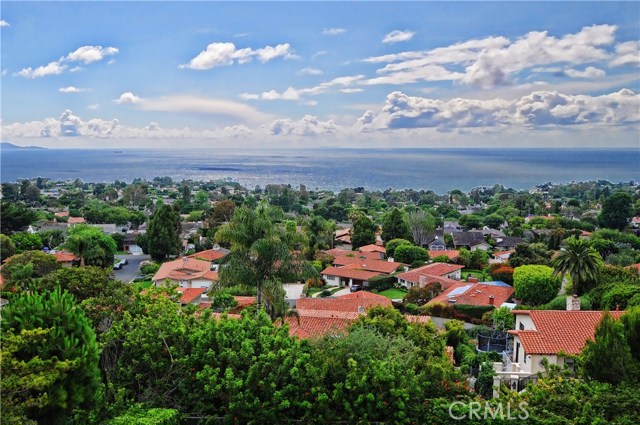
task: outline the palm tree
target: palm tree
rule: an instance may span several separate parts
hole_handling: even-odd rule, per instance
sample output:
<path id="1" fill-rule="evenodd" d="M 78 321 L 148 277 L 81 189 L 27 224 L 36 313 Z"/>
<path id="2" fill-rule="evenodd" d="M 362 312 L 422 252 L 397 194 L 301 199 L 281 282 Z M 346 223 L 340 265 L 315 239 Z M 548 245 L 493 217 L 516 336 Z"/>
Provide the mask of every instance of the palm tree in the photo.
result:
<path id="1" fill-rule="evenodd" d="M 80 267 L 85 267 L 85 260 L 90 257 L 94 256 L 96 249 L 95 244 L 93 244 L 91 239 L 81 234 L 74 234 L 76 235 L 71 235 L 63 245 L 63 247 L 79 257 L 80 259 Z"/>
<path id="2" fill-rule="evenodd" d="M 580 285 L 596 278 L 602 259 L 596 250 L 590 246 L 589 241 L 575 237 L 567 240 L 566 246 L 565 250 L 561 251 L 551 262 L 554 269 L 553 276 L 568 274 L 572 281 L 572 294 L 577 297 Z"/>
<path id="3" fill-rule="evenodd" d="M 310 260 L 314 258 L 315 254 L 318 250 L 323 249 L 327 246 L 333 247 L 333 235 L 336 227 L 335 222 L 326 219 L 318 215 L 314 215 L 304 223 L 304 227 L 308 234 L 309 235 L 307 257 Z"/>
<path id="4" fill-rule="evenodd" d="M 269 309 L 273 301 L 271 296 L 265 297 L 265 284 L 268 289 L 275 285 L 281 287 L 282 282 L 294 280 L 314 272 L 304 260 L 290 250 L 287 241 L 287 235 L 281 227 L 276 226 L 271 219 L 278 215 L 263 203 L 255 211 L 245 207 L 237 208 L 230 222 L 220 227 L 215 236 L 216 241 L 230 244 L 231 250 L 222 262 L 220 270 L 220 285 L 224 287 L 240 285 L 257 288 L 257 309 L 261 310 L 263 297 L 267 301 Z M 275 294 L 274 290 L 268 290 L 270 294 Z M 280 299 L 284 297 L 280 292 Z"/>

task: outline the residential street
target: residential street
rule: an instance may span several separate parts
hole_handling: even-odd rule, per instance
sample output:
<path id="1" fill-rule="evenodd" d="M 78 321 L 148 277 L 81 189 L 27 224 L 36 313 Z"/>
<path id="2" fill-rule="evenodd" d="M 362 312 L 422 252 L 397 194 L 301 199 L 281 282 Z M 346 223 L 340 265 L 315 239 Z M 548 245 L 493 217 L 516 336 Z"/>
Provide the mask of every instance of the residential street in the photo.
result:
<path id="1" fill-rule="evenodd" d="M 129 264 L 123 266 L 121 270 L 113 270 L 114 274 L 117 279 L 122 281 L 128 283 L 136 276 L 140 273 L 140 263 L 146 260 L 150 260 L 150 255 L 115 255 L 116 260 L 127 259 Z"/>

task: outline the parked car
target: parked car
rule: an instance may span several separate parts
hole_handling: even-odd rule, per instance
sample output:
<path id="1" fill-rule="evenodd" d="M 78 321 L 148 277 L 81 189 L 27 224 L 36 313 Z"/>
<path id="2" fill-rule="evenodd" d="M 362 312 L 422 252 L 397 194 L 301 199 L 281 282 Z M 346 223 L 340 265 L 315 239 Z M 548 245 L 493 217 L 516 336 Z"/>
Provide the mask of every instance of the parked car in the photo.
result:
<path id="1" fill-rule="evenodd" d="M 350 288 L 351 293 L 352 292 L 356 292 L 359 291 L 363 289 L 361 285 L 359 284 L 352 284 Z"/>
<path id="2" fill-rule="evenodd" d="M 119 262 L 113 265 L 113 270 L 121 270 L 122 268 L 122 264 Z"/>
<path id="3" fill-rule="evenodd" d="M 118 264 L 121 266 L 119 267 L 121 267 L 128 264 L 128 260 L 124 259 L 123 259 L 121 260 L 120 260 Z"/>

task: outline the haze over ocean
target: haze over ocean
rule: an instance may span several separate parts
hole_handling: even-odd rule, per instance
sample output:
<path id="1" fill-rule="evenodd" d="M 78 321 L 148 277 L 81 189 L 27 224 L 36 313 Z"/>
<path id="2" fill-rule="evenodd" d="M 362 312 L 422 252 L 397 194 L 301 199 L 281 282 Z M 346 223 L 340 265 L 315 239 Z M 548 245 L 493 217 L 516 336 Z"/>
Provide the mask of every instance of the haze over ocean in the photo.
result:
<path id="1" fill-rule="evenodd" d="M 80 179 L 90 182 L 112 182 L 117 179 L 129 182 L 136 178 L 151 179 L 156 176 L 169 176 L 175 179 L 211 180 L 229 178 L 251 188 L 272 183 L 304 184 L 308 187 L 333 190 L 362 186 L 371 190 L 393 188 L 432 189 L 438 194 L 454 189 L 468 190 L 478 186 L 490 186 L 497 183 L 517 189 L 526 189 L 545 182 L 563 182 L 605 179 L 614 182 L 640 180 L 640 149 L 378 149 L 210 150 L 62 150 L 3 149 L 1 155 L 1 181 L 6 182 L 41 176 L 56 179 Z"/>

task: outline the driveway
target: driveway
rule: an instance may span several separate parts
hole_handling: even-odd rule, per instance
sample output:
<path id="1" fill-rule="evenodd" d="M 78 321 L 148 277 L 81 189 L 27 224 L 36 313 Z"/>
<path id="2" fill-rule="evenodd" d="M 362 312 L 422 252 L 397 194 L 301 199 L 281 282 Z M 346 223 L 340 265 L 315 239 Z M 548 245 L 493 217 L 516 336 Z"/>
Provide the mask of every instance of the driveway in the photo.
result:
<path id="1" fill-rule="evenodd" d="M 123 266 L 122 269 L 113 271 L 116 279 L 128 283 L 135 277 L 140 274 L 140 263 L 146 260 L 150 260 L 150 255 L 115 255 L 116 260 L 127 259 L 129 264 Z"/>

